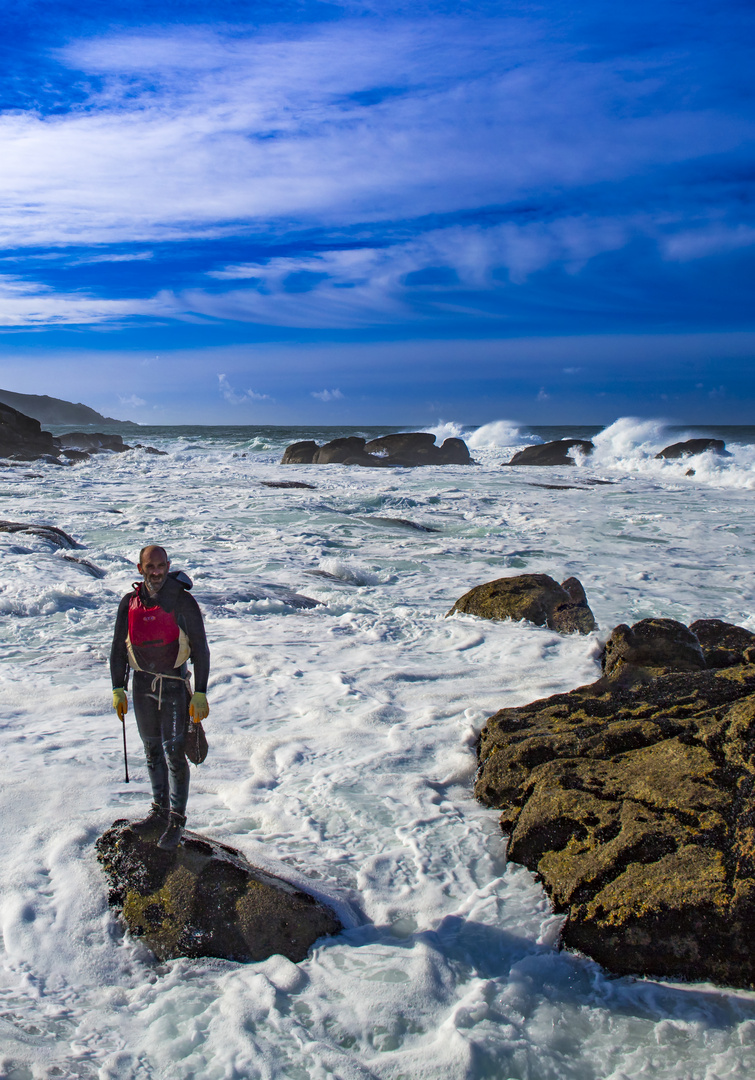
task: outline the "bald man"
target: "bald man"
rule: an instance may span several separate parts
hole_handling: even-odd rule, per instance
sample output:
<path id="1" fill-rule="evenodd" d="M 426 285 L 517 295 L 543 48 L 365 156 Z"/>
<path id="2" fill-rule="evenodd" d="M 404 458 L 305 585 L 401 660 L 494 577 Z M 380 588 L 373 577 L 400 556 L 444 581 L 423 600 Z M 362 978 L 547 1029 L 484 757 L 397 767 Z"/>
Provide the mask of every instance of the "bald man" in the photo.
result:
<path id="1" fill-rule="evenodd" d="M 144 746 L 153 799 L 148 816 L 131 824 L 133 831 L 147 838 L 159 836 L 158 847 L 167 851 L 176 850 L 185 826 L 190 773 L 185 754 L 185 741 L 188 723 L 204 720 L 209 712 L 206 696 L 209 667 L 209 654 L 201 611 L 189 592 L 193 584 L 184 572 L 170 572 L 170 563 L 164 547 L 150 544 L 141 550 L 137 568 L 143 579 L 120 601 L 110 658 L 114 709 L 122 721 L 129 705 L 126 692 L 129 668 L 134 671 L 132 695 L 138 730 Z M 191 695 L 187 659 L 192 659 L 196 691 Z"/>

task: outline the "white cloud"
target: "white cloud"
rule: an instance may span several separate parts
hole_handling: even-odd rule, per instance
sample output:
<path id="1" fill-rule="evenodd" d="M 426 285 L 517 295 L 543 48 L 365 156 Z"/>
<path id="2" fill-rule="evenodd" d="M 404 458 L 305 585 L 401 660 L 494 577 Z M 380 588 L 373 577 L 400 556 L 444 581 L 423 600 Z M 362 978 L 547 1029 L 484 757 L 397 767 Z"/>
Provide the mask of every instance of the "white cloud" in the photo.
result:
<path id="1" fill-rule="evenodd" d="M 236 392 L 229 382 L 225 374 L 218 374 L 219 389 L 221 394 L 226 401 L 232 404 L 241 404 L 246 402 L 272 400 L 269 395 L 258 393 L 250 389 L 240 393 Z"/>
<path id="2" fill-rule="evenodd" d="M 497 19 L 353 20 L 277 33 L 238 28 L 226 34 L 182 28 L 165 32 L 121 33 L 71 43 L 58 58 L 101 87 L 67 115 L 7 112 L 0 117 L 2 152 L 0 242 L 6 246 L 158 240 L 237 233 L 239 224 L 271 220 L 346 224 L 496 205 L 569 186 L 632 177 L 646 167 L 726 151 L 741 145 L 752 129 L 748 121 L 720 112 L 648 108 L 649 94 L 668 71 L 588 58 L 546 40 L 544 23 L 508 17 Z M 358 94 L 386 86 L 396 91 L 366 106 Z M 529 257 L 525 244 L 518 257 L 525 268 Z"/>
<path id="3" fill-rule="evenodd" d="M 55 292 L 48 286 L 9 275 L 0 275 L 0 326 L 13 327 L 76 324 L 106 323 L 136 315 L 175 315 L 179 313 L 168 294 L 159 294 L 155 298 L 146 300 L 114 300 L 92 297 L 82 293 L 68 294 Z"/>
<path id="4" fill-rule="evenodd" d="M 669 260 L 683 262 L 729 252 L 738 249 L 755 246 L 755 228 L 743 225 L 729 226 L 720 223 L 710 224 L 703 224 L 694 229 L 685 229 L 673 235 L 663 238 L 660 245 L 663 255 Z"/>
<path id="5" fill-rule="evenodd" d="M 123 405 L 135 407 L 141 407 L 147 405 L 146 401 L 135 394 L 129 395 L 131 396 L 118 395 L 119 402 Z"/>
<path id="6" fill-rule="evenodd" d="M 536 400 L 542 402 L 549 400 L 552 395 L 548 394 L 545 388 L 541 387 L 536 397 Z"/>
<path id="7" fill-rule="evenodd" d="M 344 395 L 338 388 L 330 390 L 325 389 L 322 391 L 316 392 L 312 392 L 311 396 L 324 402 L 343 399 Z"/>
<path id="8" fill-rule="evenodd" d="M 140 251 L 142 252 L 124 253 L 107 253 L 86 255 L 75 260 L 71 265 L 82 265 L 112 262 L 127 262 L 151 260 L 154 256 L 152 251 Z"/>

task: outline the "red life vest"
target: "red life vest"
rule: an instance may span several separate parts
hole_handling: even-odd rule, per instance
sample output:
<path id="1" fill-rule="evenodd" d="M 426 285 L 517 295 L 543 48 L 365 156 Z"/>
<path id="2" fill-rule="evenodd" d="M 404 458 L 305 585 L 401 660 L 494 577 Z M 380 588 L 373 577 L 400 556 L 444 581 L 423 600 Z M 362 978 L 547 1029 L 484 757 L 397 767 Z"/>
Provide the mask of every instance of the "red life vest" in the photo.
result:
<path id="1" fill-rule="evenodd" d="M 170 672 L 175 669 L 178 661 L 181 632 L 173 614 L 165 611 L 157 604 L 146 608 L 140 595 L 141 590 L 130 599 L 128 613 L 128 635 L 127 642 L 133 654 L 137 667 L 150 672 Z"/>

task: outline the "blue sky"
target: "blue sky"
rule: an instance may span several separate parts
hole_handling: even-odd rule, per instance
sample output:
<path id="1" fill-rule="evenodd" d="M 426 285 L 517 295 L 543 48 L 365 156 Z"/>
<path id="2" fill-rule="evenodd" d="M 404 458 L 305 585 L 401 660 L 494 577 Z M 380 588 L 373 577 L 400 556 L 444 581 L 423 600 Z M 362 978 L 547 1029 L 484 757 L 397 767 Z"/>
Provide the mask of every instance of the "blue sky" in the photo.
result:
<path id="1" fill-rule="evenodd" d="M 532 423 L 607 422 L 626 412 L 697 423 L 753 420 L 755 335 L 755 117 L 753 107 L 755 9 L 749 1 L 642 0 L 582 3 L 253 3 L 230 0 L 96 4 L 8 1 L 0 14 L 2 168 L 0 172 L 0 387 L 84 401 L 110 415 L 156 423 L 476 423 L 504 417 Z"/>

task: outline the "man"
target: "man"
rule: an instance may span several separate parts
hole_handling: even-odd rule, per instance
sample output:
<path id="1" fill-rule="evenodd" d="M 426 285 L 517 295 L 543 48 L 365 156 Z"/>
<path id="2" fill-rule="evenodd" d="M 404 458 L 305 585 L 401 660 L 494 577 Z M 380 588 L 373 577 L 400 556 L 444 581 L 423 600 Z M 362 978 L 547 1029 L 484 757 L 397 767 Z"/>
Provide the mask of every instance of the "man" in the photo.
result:
<path id="1" fill-rule="evenodd" d="M 123 722 L 128 706 L 126 691 L 129 667 L 133 669 L 133 704 L 139 733 L 142 740 L 154 799 L 148 815 L 130 826 L 139 836 L 159 836 L 158 847 L 169 851 L 177 848 L 183 832 L 189 785 L 189 769 L 184 750 L 189 719 L 198 724 L 209 714 L 206 693 L 209 670 L 209 654 L 202 616 L 196 601 L 188 592 L 193 582 L 181 571 L 169 573 L 170 564 L 165 548 L 152 544 L 141 550 L 137 567 L 143 579 L 120 601 L 110 658 L 114 708 Z M 195 692 L 190 699 L 190 684 L 186 662 L 190 657 L 194 666 Z"/>

